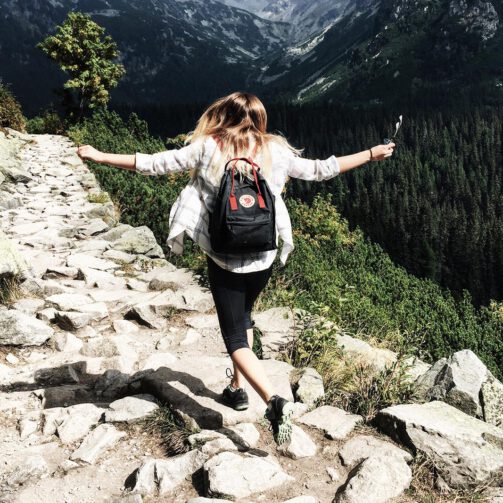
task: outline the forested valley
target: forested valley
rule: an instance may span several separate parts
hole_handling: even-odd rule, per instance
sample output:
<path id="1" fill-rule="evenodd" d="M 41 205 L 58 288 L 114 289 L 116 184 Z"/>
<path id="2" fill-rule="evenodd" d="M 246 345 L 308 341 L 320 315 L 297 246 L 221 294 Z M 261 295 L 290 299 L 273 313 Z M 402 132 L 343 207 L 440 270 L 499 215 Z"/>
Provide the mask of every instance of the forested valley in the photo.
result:
<path id="1" fill-rule="evenodd" d="M 351 229 L 360 227 L 371 240 L 380 244 L 393 259 L 414 275 L 431 279 L 460 297 L 464 288 L 470 292 L 476 305 L 488 304 L 491 299 L 501 300 L 503 296 L 503 217 L 502 106 L 462 105 L 456 110 L 410 106 L 406 109 L 393 111 L 385 108 L 357 109 L 334 104 L 297 106 L 276 103 L 267 105 L 270 131 L 281 131 L 295 146 L 305 148 L 304 157 L 324 159 L 331 155 L 342 156 L 366 149 L 382 142 L 383 138 L 392 134 L 399 114 L 403 114 L 403 123 L 397 135 L 394 156 L 385 162 L 367 164 L 351 172 L 322 183 L 293 180 L 287 185 L 289 195 L 310 203 L 316 193 L 331 194 L 332 202 L 348 221 Z M 205 105 L 189 105 L 137 109 L 140 116 L 146 119 L 153 133 L 165 138 L 190 131 Z M 128 112 L 120 107 L 116 110 L 125 117 Z"/>

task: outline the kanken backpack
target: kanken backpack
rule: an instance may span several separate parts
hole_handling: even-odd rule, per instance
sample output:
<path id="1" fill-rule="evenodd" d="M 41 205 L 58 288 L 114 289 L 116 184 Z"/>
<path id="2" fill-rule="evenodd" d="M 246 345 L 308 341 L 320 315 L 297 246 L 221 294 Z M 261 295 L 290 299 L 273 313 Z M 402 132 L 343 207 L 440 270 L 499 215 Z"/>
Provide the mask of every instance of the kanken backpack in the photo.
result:
<path id="1" fill-rule="evenodd" d="M 209 225 L 210 241 L 213 251 L 220 253 L 242 253 L 272 250 L 277 248 L 276 239 L 275 199 L 265 179 L 260 172 L 260 167 L 252 160 L 244 157 L 230 159 L 225 166 L 213 212 L 209 216 Z M 254 180 L 242 175 L 234 168 L 238 160 L 244 161 L 251 165 Z"/>

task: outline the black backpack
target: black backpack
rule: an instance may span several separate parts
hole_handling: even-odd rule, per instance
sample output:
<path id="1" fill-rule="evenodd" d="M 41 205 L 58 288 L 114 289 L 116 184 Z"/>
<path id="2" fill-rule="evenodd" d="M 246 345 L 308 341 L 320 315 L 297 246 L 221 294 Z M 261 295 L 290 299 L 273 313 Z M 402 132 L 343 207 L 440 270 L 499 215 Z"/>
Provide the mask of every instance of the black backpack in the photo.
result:
<path id="1" fill-rule="evenodd" d="M 209 226 L 210 240 L 213 251 L 220 253 L 237 253 L 258 252 L 276 249 L 276 228 L 275 199 L 265 179 L 260 172 L 260 168 L 253 160 L 246 158 L 233 158 L 226 163 L 214 209 L 209 215 Z M 254 177 L 253 181 L 237 172 L 235 165 L 238 160 L 247 161 L 251 166 Z M 235 163 L 228 169 L 229 164 Z"/>

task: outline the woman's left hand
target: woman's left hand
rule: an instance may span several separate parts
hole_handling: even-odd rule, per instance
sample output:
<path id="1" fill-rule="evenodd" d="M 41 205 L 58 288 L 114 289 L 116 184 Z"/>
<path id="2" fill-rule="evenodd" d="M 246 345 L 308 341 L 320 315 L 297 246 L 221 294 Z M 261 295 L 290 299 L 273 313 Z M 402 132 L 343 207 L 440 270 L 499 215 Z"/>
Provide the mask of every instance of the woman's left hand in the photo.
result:
<path id="1" fill-rule="evenodd" d="M 378 145 L 371 148 L 372 154 L 372 161 L 376 161 L 383 160 L 391 156 L 395 147 L 395 143 L 391 143 Z"/>

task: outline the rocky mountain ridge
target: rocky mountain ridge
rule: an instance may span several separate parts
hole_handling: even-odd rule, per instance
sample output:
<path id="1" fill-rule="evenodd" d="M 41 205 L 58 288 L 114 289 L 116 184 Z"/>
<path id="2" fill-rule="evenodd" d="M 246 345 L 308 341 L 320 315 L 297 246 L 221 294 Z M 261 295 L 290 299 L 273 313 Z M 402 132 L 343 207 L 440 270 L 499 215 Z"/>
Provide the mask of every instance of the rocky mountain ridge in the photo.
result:
<path id="1" fill-rule="evenodd" d="M 298 503 L 415 501 L 409 491 L 417 458 L 427 457 L 435 466 L 438 487 L 445 491 L 486 487 L 482 495 L 487 502 L 498 503 L 503 496 L 503 387 L 471 351 L 461 351 L 430 365 L 413 359 L 407 375 L 416 390 L 417 402 L 384 407 L 368 425 L 362 416 L 323 403 L 325 391 L 322 377 L 312 368 L 296 369 L 281 359 L 284 349 L 296 335 L 299 312 L 280 307 L 253 314 L 261 336 L 264 368 L 278 392 L 296 403 L 292 443 L 277 449 L 263 417 L 265 405 L 249 386 L 250 407 L 241 413 L 223 405 L 219 394 L 227 382 L 224 371 L 230 364 L 219 330 L 211 295 L 191 271 L 170 265 L 148 227 L 121 224 L 114 204 L 102 192 L 92 172 L 75 153 L 76 147 L 67 137 L 51 135 L 25 135 L 9 129 L 0 135 L 0 201 L 1 237 L 0 276 L 3 282 L 18 275 L 20 281 L 14 300 L 0 307 L 0 420 L 3 434 L 0 440 L 0 499 L 5 502 L 147 502 L 261 501 Z M 145 430 L 142 421 L 169 408 L 191 432 L 176 455 L 166 455 L 159 437 Z M 396 361 L 397 355 L 388 349 L 376 348 L 339 330 L 337 342 L 348 357 L 360 358 L 377 372 Z"/>
<path id="2" fill-rule="evenodd" d="M 49 2 L 21 0 L 7 0 L 0 5 L 1 79 L 12 85 L 25 110 L 31 115 L 55 98 L 51 90 L 62 86 L 64 76 L 55 63 L 48 60 L 35 46 L 62 22 L 71 9 L 89 13 L 119 45 L 120 61 L 126 68 L 126 75 L 111 93 L 113 101 L 138 104 L 157 103 L 205 102 L 237 89 L 246 89 L 261 95 L 266 100 L 281 97 L 300 103 L 321 100 L 369 104 L 436 95 L 438 89 L 456 89 L 476 96 L 487 95 L 488 99 L 501 100 L 503 91 L 501 18 L 503 7 L 497 0 L 452 0 L 445 2 L 438 0 L 358 0 L 350 2 L 346 0 L 285 0 L 266 3 L 256 2 L 247 6 L 233 0 L 152 0 L 127 2 L 123 0 L 56 0 Z M 470 77 L 475 74 L 480 77 L 475 81 Z"/>

